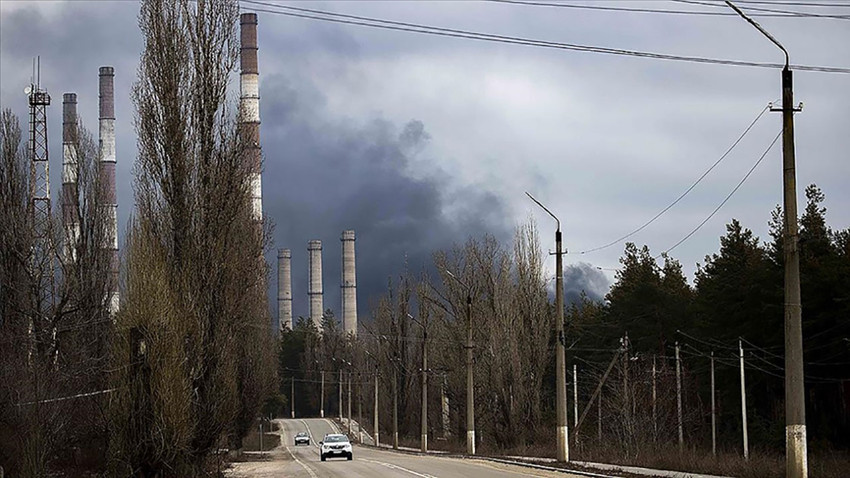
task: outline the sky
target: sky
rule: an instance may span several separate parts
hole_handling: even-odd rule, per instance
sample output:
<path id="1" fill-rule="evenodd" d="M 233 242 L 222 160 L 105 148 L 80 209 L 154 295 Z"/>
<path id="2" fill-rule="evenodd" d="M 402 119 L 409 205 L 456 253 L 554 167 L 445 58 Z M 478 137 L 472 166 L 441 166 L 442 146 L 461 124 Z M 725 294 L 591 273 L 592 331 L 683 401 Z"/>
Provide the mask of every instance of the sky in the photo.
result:
<path id="1" fill-rule="evenodd" d="M 276 249 L 292 249 L 293 315 L 307 316 L 307 241 L 323 240 L 324 307 L 340 312 L 341 231 L 356 230 L 358 314 L 365 317 L 390 280 L 431 267 L 432 253 L 489 233 L 509 247 L 515 228 L 532 217 L 538 224 L 544 253 L 553 248 L 554 221 L 524 195 L 529 191 L 560 218 L 566 249 L 565 289 L 569 300 L 584 290 L 593 298 L 602 298 L 614 280 L 624 242 L 583 254 L 636 230 L 677 198 L 727 150 L 765 107 L 781 98 L 780 71 L 775 69 L 703 64 L 569 51 L 384 30 L 258 12 L 261 136 L 264 157 L 263 198 L 265 217 L 275 225 L 273 245 L 267 256 L 270 269 L 270 309 L 276 318 Z M 115 66 L 119 230 L 123 233 L 133 209 L 134 109 L 130 96 L 143 43 L 137 25 L 138 3 L 134 1 L 0 1 L 0 104 L 27 120 L 25 88 L 30 82 L 32 58 L 40 55 L 42 84 L 53 97 L 48 113 L 53 197 L 61 181 L 61 93 L 77 92 L 82 123 L 96 134 L 98 66 Z M 659 53 L 780 64 L 783 53 L 740 17 L 610 11 L 478 1 L 270 1 L 266 3 L 511 36 Z M 825 192 L 828 224 L 836 230 L 850 227 L 850 134 L 850 74 L 795 71 L 795 101 L 805 105 L 795 119 L 799 210 L 805 205 L 804 186 L 815 183 Z M 705 220 L 756 163 L 781 129 L 780 114 L 767 112 L 716 168 L 673 208 L 629 239 L 656 255 L 670 248 Z M 770 212 L 782 199 L 781 141 L 776 143 L 742 186 L 709 221 L 669 254 L 681 262 L 689 281 L 707 254 L 716 253 L 727 223 L 736 218 L 766 241 Z M 820 17 L 754 18 L 789 50 L 792 64 L 850 68 L 850 20 Z M 666 1 L 577 1 L 564 4 L 728 13 L 728 9 Z M 830 7 L 772 6 L 821 14 L 850 15 L 849 1 Z M 243 11 L 280 9 L 242 1 Z M 547 274 L 554 274 L 554 256 L 548 256 Z M 238 85 L 238 72 L 232 73 L 233 91 Z"/>

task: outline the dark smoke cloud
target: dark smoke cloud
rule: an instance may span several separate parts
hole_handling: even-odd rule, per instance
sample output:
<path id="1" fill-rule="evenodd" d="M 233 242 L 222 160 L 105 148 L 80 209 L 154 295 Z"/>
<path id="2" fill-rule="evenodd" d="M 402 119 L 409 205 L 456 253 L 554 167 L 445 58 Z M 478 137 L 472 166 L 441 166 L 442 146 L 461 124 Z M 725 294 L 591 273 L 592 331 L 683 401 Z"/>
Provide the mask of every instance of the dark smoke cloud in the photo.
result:
<path id="1" fill-rule="evenodd" d="M 589 299 L 596 301 L 602 301 L 607 293 L 611 285 L 604 273 L 591 264 L 580 262 L 579 263 L 566 265 L 564 273 L 564 284 L 565 288 L 564 295 L 566 304 L 579 303 L 582 292 L 586 294 Z"/>
<path id="2" fill-rule="evenodd" d="M 491 193 L 459 184 L 447 172 L 434 168 L 425 173 L 412 167 L 413 158 L 427 154 L 431 137 L 422 121 L 412 120 L 404 124 L 395 124 L 377 115 L 368 118 L 340 119 L 326 108 L 325 96 L 308 80 L 297 75 L 277 75 L 266 76 L 262 84 L 262 145 L 264 153 L 264 212 L 275 224 L 275 248 L 292 248 L 293 316 L 307 316 L 307 241 L 319 238 L 323 243 L 324 306 L 340 313 L 339 279 L 341 272 L 341 231 L 355 229 L 359 317 L 365 317 L 374 298 L 386 290 L 388 277 L 396 280 L 406 267 L 413 275 L 430 266 L 433 251 L 465 241 L 467 237 L 488 232 L 503 240 L 509 240 L 512 226 L 500 199 Z M 272 274 L 271 299 L 276 297 L 276 274 Z M 267 256 L 271 265 L 276 268 L 276 250 Z"/>

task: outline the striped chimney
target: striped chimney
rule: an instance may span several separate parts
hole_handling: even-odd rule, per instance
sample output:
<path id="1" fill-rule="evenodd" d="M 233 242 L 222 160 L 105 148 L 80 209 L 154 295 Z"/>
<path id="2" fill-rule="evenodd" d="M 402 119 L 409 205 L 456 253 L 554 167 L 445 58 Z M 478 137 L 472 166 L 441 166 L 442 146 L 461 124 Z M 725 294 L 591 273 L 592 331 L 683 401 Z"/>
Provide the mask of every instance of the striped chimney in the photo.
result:
<path id="1" fill-rule="evenodd" d="M 342 320 L 344 333 L 347 335 L 357 336 L 357 312 L 356 289 L 355 260 L 355 232 L 352 230 L 346 230 L 341 234 L 342 250 L 341 289 L 342 303 Z"/>
<path id="2" fill-rule="evenodd" d="M 99 131 L 100 157 L 99 172 L 103 196 L 99 209 L 106 216 L 106 235 L 103 246 L 110 254 L 109 294 L 108 301 L 110 313 L 114 316 L 118 311 L 119 303 L 118 280 L 118 267 L 117 200 L 115 179 L 116 157 L 115 143 L 114 86 L 114 69 L 110 66 L 104 66 L 99 68 Z"/>
<path id="3" fill-rule="evenodd" d="M 320 240 L 312 240 L 308 242 L 309 266 L 309 286 L 308 293 L 310 301 L 310 317 L 315 327 L 322 332 L 323 302 L 322 263 L 322 244 Z"/>
<path id="4" fill-rule="evenodd" d="M 278 249 L 278 299 L 279 327 L 281 331 L 286 330 L 292 330 L 293 326 L 292 321 L 292 304 L 291 281 L 291 253 L 290 249 Z"/>
<path id="5" fill-rule="evenodd" d="M 257 13 L 243 13 L 240 17 L 241 48 L 240 53 L 241 72 L 240 77 L 241 96 L 240 103 L 239 129 L 243 140 L 246 144 L 246 160 L 250 163 L 251 171 L 250 186 L 253 216 L 256 221 L 262 221 L 263 212 L 262 207 L 261 155 L 259 131 L 260 122 L 259 107 L 259 95 L 258 84 L 259 78 L 257 54 L 258 50 L 257 31 Z"/>
<path id="6" fill-rule="evenodd" d="M 78 211 L 78 189 L 77 185 L 78 167 L 77 140 L 77 95 L 73 93 L 64 93 L 63 98 L 63 157 L 61 203 L 62 217 L 64 232 L 63 251 L 61 256 L 64 263 L 68 264 L 76 261 L 76 246 L 79 239 L 80 229 L 80 221 Z"/>

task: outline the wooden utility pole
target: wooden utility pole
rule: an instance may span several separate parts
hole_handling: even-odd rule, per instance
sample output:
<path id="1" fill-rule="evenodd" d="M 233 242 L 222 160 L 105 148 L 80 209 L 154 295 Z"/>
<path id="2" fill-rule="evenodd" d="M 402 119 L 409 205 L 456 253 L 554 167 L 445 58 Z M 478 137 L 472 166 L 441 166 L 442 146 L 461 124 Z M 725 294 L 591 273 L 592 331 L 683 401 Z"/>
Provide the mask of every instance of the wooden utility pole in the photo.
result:
<path id="1" fill-rule="evenodd" d="M 727 0 L 728 5 L 784 52 L 785 64 L 781 74 L 782 86 L 783 183 L 784 221 L 783 247 L 784 251 L 784 283 L 785 378 L 786 452 L 786 478 L 808 478 L 807 459 L 807 446 L 805 412 L 805 400 L 802 331 L 802 308 L 801 299 L 798 236 L 798 221 L 796 195 L 796 178 L 794 124 L 793 114 L 803 108 L 794 108 L 793 87 L 793 75 L 790 69 L 790 57 L 788 51 L 770 34 L 733 4 Z"/>
<path id="2" fill-rule="evenodd" d="M 711 353 L 711 454 L 717 457 L 717 420 L 714 389 L 714 350 Z"/>
<path id="3" fill-rule="evenodd" d="M 677 391 L 677 404 L 678 426 L 678 441 L 680 453 L 683 452 L 684 444 L 683 439 L 682 398 L 681 375 L 680 350 L 678 342 L 676 342 L 675 347 L 676 369 Z"/>
<path id="4" fill-rule="evenodd" d="M 745 374 L 744 361 L 744 352 L 740 338 L 739 341 L 739 350 L 740 372 L 741 400 L 742 421 L 743 441 L 743 451 L 745 459 L 748 459 L 749 452 L 748 447 L 747 415 L 746 404 Z"/>
<path id="5" fill-rule="evenodd" d="M 564 312 L 563 283 L 563 266 L 562 237 L 559 219 L 541 203 L 527 192 L 527 196 L 557 221 L 557 226 L 555 234 L 556 249 L 555 253 L 556 259 L 556 311 L 557 315 L 556 330 L 556 399 L 557 439 L 556 458 L 560 463 L 569 461 L 568 419 L 567 412 L 566 367 L 565 353 Z"/>

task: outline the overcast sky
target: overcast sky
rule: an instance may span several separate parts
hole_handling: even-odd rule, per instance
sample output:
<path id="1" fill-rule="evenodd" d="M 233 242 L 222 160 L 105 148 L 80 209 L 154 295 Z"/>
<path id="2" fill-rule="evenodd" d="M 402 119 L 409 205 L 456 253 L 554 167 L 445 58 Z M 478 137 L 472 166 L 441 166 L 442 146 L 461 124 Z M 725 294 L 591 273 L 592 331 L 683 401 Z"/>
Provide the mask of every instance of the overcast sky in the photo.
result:
<path id="1" fill-rule="evenodd" d="M 639 227 L 671 202 L 720 157 L 766 105 L 781 98 L 779 70 L 677 62 L 549 49 L 373 29 L 260 12 L 258 28 L 265 214 L 275 223 L 274 248 L 292 248 L 294 315 L 307 315 L 307 240 L 323 240 L 325 306 L 339 313 L 340 233 L 347 228 L 356 230 L 359 314 L 368 314 L 370 303 L 405 266 L 416 273 L 429 263 L 432 252 L 489 232 L 508 245 L 515 227 L 533 214 L 548 251 L 555 223 L 524 196 L 529 191 L 560 217 L 566 246 L 567 289 L 571 296 L 586 288 L 592 297 L 603 297 L 613 279 L 624 244 L 585 254 L 579 253 L 608 243 Z M 32 57 L 41 55 L 42 81 L 54 100 L 48 111 L 53 190 L 61 183 L 61 93 L 76 92 L 83 124 L 97 134 L 97 67 L 115 66 L 119 217 L 122 232 L 133 209 L 132 170 L 136 149 L 130 93 L 142 46 L 135 1 L 4 2 L 0 2 L 0 103 L 27 121 L 25 86 L 29 85 Z M 277 2 L 273 3 L 400 21 L 545 40 L 690 56 L 781 63 L 783 54 L 741 18 L 590 10 L 471 1 Z M 795 100 L 805 103 L 796 119 L 798 199 L 802 210 L 804 186 L 816 182 L 825 192 L 829 225 L 840 230 L 850 225 L 850 73 L 795 72 Z M 631 240 L 657 254 L 669 248 L 705 219 L 750 169 L 781 128 L 779 113 L 766 113 L 736 149 L 682 201 Z M 696 264 L 718 249 L 725 224 L 735 217 L 764 240 L 771 209 L 781 201 L 781 143 L 776 144 L 745 184 L 704 227 L 672 252 L 692 281 Z M 850 67 L 850 19 L 757 17 L 759 22 L 787 47 L 795 64 Z M 722 8 L 696 7 L 668 1 L 641 2 L 601 1 L 569 4 L 723 12 Z M 850 7 L 804 9 L 813 13 L 850 15 Z M 274 268 L 275 250 L 267 255 Z M 245 11 L 258 6 L 243 2 Z"/>

